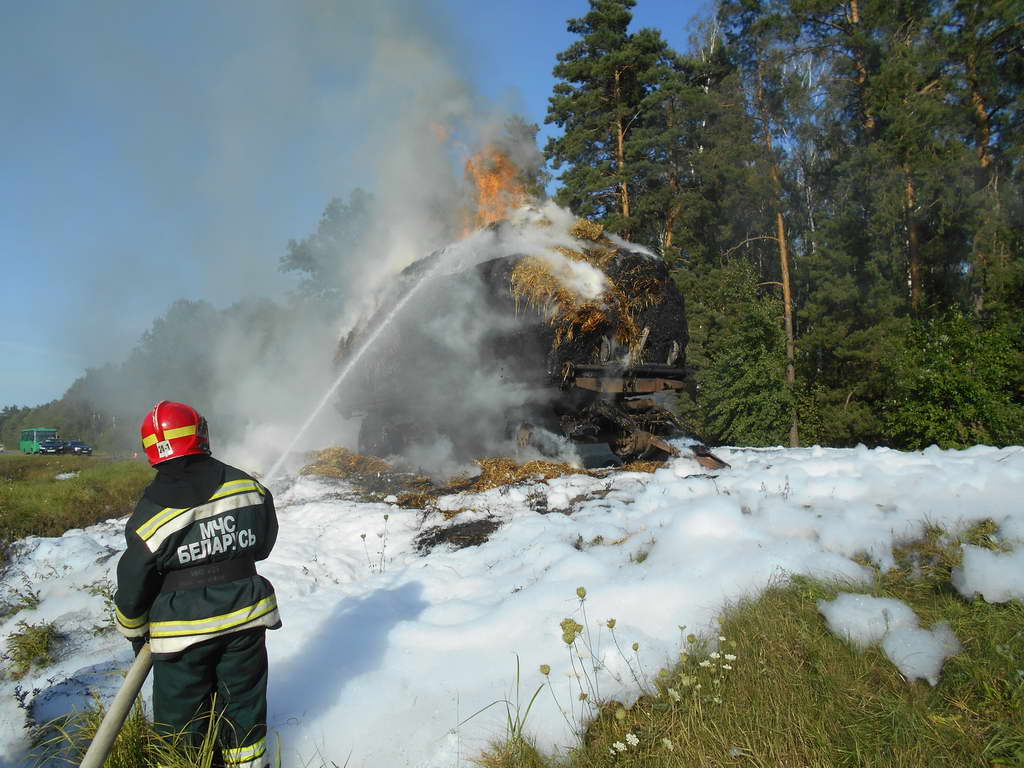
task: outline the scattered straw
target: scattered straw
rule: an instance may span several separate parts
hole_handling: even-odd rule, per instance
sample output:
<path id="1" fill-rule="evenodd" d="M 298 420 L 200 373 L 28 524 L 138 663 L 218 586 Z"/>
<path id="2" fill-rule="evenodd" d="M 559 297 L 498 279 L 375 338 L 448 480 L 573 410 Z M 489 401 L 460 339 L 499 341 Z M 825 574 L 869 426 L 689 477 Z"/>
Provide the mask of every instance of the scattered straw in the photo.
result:
<path id="1" fill-rule="evenodd" d="M 335 446 L 319 451 L 311 452 L 312 462 L 299 469 L 299 475 L 317 475 L 336 478 L 346 478 L 365 475 L 396 472 L 394 468 L 382 459 L 375 457 L 356 454 L 342 447 Z"/>
<path id="2" fill-rule="evenodd" d="M 407 489 L 397 494 L 397 503 L 401 508 L 436 510 L 438 497 L 465 492 L 480 492 L 515 483 L 547 480 L 565 475 L 578 474 L 594 477 L 606 477 L 615 472 L 623 471 L 652 473 L 663 466 L 665 462 L 651 461 L 638 461 L 616 468 L 585 470 L 568 463 L 534 460 L 520 465 L 511 457 L 480 458 L 474 462 L 482 469 L 477 477 L 456 476 L 439 486 L 426 477 L 402 473 L 378 457 L 357 455 L 342 447 L 333 447 L 311 454 L 312 461 L 298 472 L 302 475 L 317 475 L 354 481 L 358 485 L 373 485 L 372 490 L 394 492 L 400 487 Z M 450 520 L 467 509 L 441 510 L 445 520 Z M 387 490 L 396 485 L 395 491 Z"/>
<path id="3" fill-rule="evenodd" d="M 652 473 L 665 466 L 665 461 L 636 461 L 625 464 L 617 470 L 619 471 Z"/>
<path id="4" fill-rule="evenodd" d="M 604 231 L 603 224 L 579 217 L 569 233 L 577 239 L 583 239 L 593 241 L 598 241 L 603 237 Z"/>
<path id="5" fill-rule="evenodd" d="M 570 464 L 536 460 L 520 465 L 510 457 L 481 458 L 475 461 L 482 469 L 481 475 L 477 478 L 472 487 L 473 491 L 483 491 L 509 484 L 529 480 L 545 480 L 569 474 L 593 474 Z"/>
<path id="6" fill-rule="evenodd" d="M 606 477 L 614 472 L 627 471 L 652 473 L 666 464 L 661 461 L 635 461 L 618 468 L 586 470 L 571 464 L 538 460 L 531 461 L 521 465 L 509 457 L 495 457 L 474 460 L 482 469 L 480 476 L 475 479 L 467 490 L 483 491 L 513 483 L 528 481 L 546 480 L 566 475 L 576 474 L 594 477 Z"/>
<path id="7" fill-rule="evenodd" d="M 400 508 L 424 509 L 434 506 L 438 494 L 436 489 L 414 491 L 402 493 L 397 496 L 397 503 Z"/>

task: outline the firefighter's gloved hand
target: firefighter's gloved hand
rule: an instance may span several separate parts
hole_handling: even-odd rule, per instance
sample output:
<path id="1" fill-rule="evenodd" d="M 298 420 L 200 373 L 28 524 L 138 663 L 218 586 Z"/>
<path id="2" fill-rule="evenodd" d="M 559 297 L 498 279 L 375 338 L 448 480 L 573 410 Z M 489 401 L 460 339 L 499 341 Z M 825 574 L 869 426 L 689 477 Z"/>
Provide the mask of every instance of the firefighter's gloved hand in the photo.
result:
<path id="1" fill-rule="evenodd" d="M 148 640 L 148 636 L 138 637 L 128 638 L 132 646 L 134 654 L 137 657 L 143 646 Z"/>

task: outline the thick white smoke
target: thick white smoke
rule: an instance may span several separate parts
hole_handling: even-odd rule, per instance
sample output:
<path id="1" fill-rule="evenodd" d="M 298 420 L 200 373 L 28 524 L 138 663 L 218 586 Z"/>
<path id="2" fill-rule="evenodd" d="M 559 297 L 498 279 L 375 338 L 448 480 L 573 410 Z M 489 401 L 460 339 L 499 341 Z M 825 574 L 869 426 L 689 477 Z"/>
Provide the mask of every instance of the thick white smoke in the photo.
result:
<path id="1" fill-rule="evenodd" d="M 339 284 L 331 287 L 343 297 L 342 315 L 329 319 L 298 307 L 288 328 L 278 328 L 273 364 L 253 364 L 263 357 L 247 347 L 250 328 L 236 328 L 219 342 L 216 396 L 210 410 L 232 422 L 231 438 L 223 455 L 262 472 L 274 463 L 337 375 L 333 357 L 338 338 L 370 310 L 379 287 L 409 264 L 456 237 L 467 193 L 461 171 L 462 145 L 494 131 L 503 118 L 481 104 L 453 60 L 454 44 L 420 5 L 399 0 L 378 3 L 346 3 L 342 14 L 334 3 L 305 2 L 281 8 L 288 17 L 277 43 L 287 70 L 306 69 L 315 66 L 306 60 L 333 57 L 341 63 L 335 70 L 343 74 L 348 60 L 353 77 L 333 95 L 296 106 L 293 91 L 281 95 L 297 119 L 312 110 L 315 124 L 338 125 L 337 143 L 324 159 L 323 173 L 332 173 L 333 188 L 342 196 L 359 184 L 369 187 L 374 199 L 372 222 L 358 242 L 337 242 Z M 332 444 L 352 444 L 359 423 L 344 420 L 331 404 L 321 410 L 295 447 L 295 462 L 301 462 L 300 451 Z M 238 178 L 244 163 L 229 152 L 227 178 Z M 288 78 L 271 78 L 272 90 L 288 91 Z"/>
<path id="2" fill-rule="evenodd" d="M 378 297 L 382 305 L 377 313 L 368 312 L 357 327 L 345 357 L 355 354 L 364 338 L 379 328 L 387 308 L 396 302 L 399 292 L 417 284 L 415 298 L 390 320 L 366 355 L 366 362 L 339 387 L 338 400 L 366 416 L 358 446 L 430 474 L 447 475 L 474 470 L 468 457 L 507 455 L 525 461 L 541 457 L 579 463 L 576 447 L 536 420 L 556 394 L 543 366 L 543 350 L 534 349 L 524 356 L 503 357 L 495 347 L 523 329 L 521 316 L 504 305 L 495 306 L 493 290 L 511 291 L 507 275 L 495 277 L 474 268 L 509 256 L 530 256 L 541 260 L 549 273 L 582 301 L 601 299 L 608 282 L 605 275 L 590 264 L 568 258 L 556 249 L 581 250 L 586 246 L 570 233 L 577 219 L 552 203 L 516 210 L 507 220 L 437 251 L 405 275 L 391 275 L 391 284 Z M 536 370 L 521 370 L 516 365 L 536 363 L 539 351 L 541 364 Z M 519 430 L 525 423 L 533 427 L 529 441 Z"/>

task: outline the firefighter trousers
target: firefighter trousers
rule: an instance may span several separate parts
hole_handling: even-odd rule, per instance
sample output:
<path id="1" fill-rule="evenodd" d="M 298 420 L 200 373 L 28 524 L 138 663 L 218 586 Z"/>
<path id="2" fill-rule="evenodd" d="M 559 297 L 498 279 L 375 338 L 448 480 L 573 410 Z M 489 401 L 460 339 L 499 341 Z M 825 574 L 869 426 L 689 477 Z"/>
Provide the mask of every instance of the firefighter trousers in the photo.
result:
<path id="1" fill-rule="evenodd" d="M 264 627 L 226 635 L 189 647 L 173 660 L 155 660 L 153 696 L 154 721 L 164 734 L 183 734 L 189 747 L 199 747 L 210 724 L 209 715 L 213 703 L 219 728 L 218 743 L 225 768 L 265 768 L 268 764 L 266 753 L 266 694 L 268 669 Z"/>

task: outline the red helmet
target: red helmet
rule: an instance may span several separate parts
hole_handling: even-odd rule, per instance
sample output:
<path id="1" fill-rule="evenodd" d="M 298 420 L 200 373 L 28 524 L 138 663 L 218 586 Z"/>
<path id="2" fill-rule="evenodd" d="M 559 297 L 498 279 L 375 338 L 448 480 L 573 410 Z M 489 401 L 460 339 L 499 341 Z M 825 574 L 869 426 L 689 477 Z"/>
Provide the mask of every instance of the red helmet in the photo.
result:
<path id="1" fill-rule="evenodd" d="M 150 464 L 154 466 L 162 462 L 188 455 L 201 454 L 210 454 L 207 422 L 195 409 L 184 403 L 169 401 L 161 401 L 155 405 L 143 420 L 140 429 L 143 446 Z"/>

